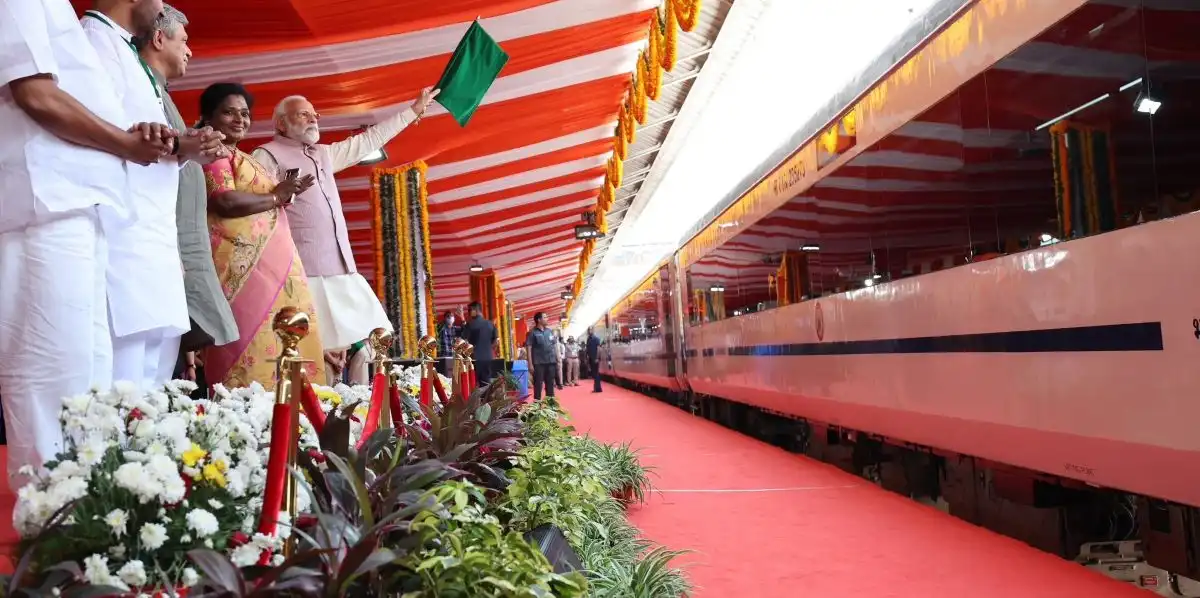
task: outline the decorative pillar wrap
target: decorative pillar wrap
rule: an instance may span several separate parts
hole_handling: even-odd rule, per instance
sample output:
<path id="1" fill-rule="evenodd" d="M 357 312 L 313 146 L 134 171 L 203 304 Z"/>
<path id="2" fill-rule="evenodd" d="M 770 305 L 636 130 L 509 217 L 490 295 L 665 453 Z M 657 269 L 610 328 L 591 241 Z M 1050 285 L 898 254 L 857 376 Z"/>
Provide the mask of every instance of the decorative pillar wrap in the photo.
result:
<path id="1" fill-rule="evenodd" d="M 1070 121 L 1062 121 L 1050 127 L 1056 200 L 1058 208 L 1059 238 L 1065 240 L 1115 230 L 1118 226 L 1118 201 L 1115 160 L 1111 136 L 1108 131 L 1084 126 Z"/>
<path id="2" fill-rule="evenodd" d="M 811 295 L 811 284 L 808 265 L 808 254 L 792 251 L 787 251 L 783 253 L 781 264 L 774 278 L 774 285 L 777 292 L 777 302 L 780 307 L 800 302 L 802 297 Z"/>
<path id="3" fill-rule="evenodd" d="M 421 337 L 434 334 L 434 306 L 432 263 L 430 251 L 426 166 L 422 161 L 407 166 L 374 170 L 372 177 L 372 195 L 376 291 L 396 332 L 396 339 L 391 348 L 392 357 L 416 358 L 417 342 Z"/>
<path id="4" fill-rule="evenodd" d="M 483 272 L 471 274 L 469 288 L 471 301 L 481 303 L 484 317 L 493 322 L 497 330 L 499 350 L 495 357 L 499 359 L 512 360 L 511 345 L 511 326 L 505 323 L 511 308 L 507 302 L 502 288 L 494 271 L 488 269 Z"/>

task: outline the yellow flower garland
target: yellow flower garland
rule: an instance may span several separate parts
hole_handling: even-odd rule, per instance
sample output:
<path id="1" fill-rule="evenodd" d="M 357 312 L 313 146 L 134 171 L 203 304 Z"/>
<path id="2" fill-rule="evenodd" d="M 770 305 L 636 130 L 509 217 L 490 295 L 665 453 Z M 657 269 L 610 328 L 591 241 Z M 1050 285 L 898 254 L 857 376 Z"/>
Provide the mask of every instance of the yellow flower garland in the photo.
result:
<path id="1" fill-rule="evenodd" d="M 398 331 L 405 357 L 412 356 L 416 344 L 415 339 L 411 339 L 414 333 L 414 320 L 412 310 L 413 303 L 412 272 L 412 252 L 410 234 L 410 221 L 408 211 L 409 200 L 407 183 L 404 179 L 404 169 L 397 169 L 394 173 L 398 176 L 397 209 L 397 227 L 399 251 L 401 283 L 399 286 L 402 300 L 401 309 L 401 330 Z"/>
<path id="2" fill-rule="evenodd" d="M 426 279 L 425 283 L 426 295 L 426 315 L 430 333 L 433 334 L 436 327 L 435 301 L 433 283 L 431 246 L 429 224 L 427 178 L 428 166 L 422 161 L 418 161 L 412 165 L 420 171 L 420 192 L 419 203 L 420 207 L 425 271 Z"/>
<path id="3" fill-rule="evenodd" d="M 667 0 L 678 21 L 680 28 L 686 32 L 690 32 L 696 27 L 701 10 L 701 0 Z"/>
<path id="4" fill-rule="evenodd" d="M 636 140 L 638 124 L 645 124 L 648 117 L 649 102 L 661 96 L 664 72 L 673 70 L 677 63 L 678 31 L 691 32 L 697 25 L 701 11 L 701 0 L 665 0 L 649 19 L 647 45 L 639 56 L 629 91 L 618 113 L 618 121 L 614 135 L 614 153 L 606 167 L 605 179 L 596 201 L 596 223 L 602 234 L 607 234 L 607 213 L 612 207 L 623 181 L 623 161 L 628 158 L 630 147 Z M 584 275 L 589 266 L 594 240 L 586 240 L 579 259 L 579 271 L 572 286 L 573 293 L 577 298 L 582 290 Z M 575 303 L 572 299 L 567 304 L 568 314 Z"/>

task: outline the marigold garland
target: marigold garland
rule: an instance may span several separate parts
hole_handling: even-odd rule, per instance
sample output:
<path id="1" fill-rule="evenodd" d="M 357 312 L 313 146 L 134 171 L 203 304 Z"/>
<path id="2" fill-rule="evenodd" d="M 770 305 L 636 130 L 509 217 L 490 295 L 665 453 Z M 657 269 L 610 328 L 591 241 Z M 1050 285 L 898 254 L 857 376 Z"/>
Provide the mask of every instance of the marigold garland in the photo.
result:
<path id="1" fill-rule="evenodd" d="M 656 16 L 656 20 L 661 21 L 663 47 L 660 56 L 661 60 L 660 63 L 663 70 L 672 71 L 677 63 L 678 28 L 679 24 L 675 11 L 668 6 L 666 11 L 666 19 L 664 21 Z"/>
<path id="2" fill-rule="evenodd" d="M 428 223 L 428 207 L 426 181 L 427 167 L 422 161 L 399 168 L 377 169 L 372 174 L 372 200 L 375 270 L 375 289 L 397 331 L 396 354 L 414 358 L 419 333 L 418 319 L 424 319 L 427 324 L 434 322 L 432 282 L 432 262 L 429 244 Z M 424 281 L 426 306 L 423 311 L 415 292 Z M 423 262 L 420 274 L 416 263 L 417 251 L 421 251 Z"/>
<path id="3" fill-rule="evenodd" d="M 680 29 L 686 32 L 690 32 L 696 27 L 701 10 L 701 0 L 667 0 L 670 7 L 674 13 L 679 25 Z"/>
<path id="4" fill-rule="evenodd" d="M 631 144 L 636 142 L 638 124 L 646 124 L 649 113 L 649 102 L 661 96 L 663 85 L 663 73 L 674 69 L 678 60 L 678 31 L 691 32 L 697 25 L 701 11 L 701 0 L 666 0 L 653 14 L 647 25 L 647 45 L 638 58 L 629 91 L 618 113 L 618 120 L 614 135 L 614 153 L 606 168 L 605 179 L 596 201 L 596 224 L 602 234 L 608 234 L 607 213 L 615 203 L 617 191 L 623 183 L 623 161 L 628 159 Z M 577 298 L 582 290 L 584 275 L 589 266 L 594 240 L 585 240 L 579 261 L 579 271 L 572 286 L 573 293 Z M 573 299 L 567 302 L 568 315 L 574 303 Z"/>

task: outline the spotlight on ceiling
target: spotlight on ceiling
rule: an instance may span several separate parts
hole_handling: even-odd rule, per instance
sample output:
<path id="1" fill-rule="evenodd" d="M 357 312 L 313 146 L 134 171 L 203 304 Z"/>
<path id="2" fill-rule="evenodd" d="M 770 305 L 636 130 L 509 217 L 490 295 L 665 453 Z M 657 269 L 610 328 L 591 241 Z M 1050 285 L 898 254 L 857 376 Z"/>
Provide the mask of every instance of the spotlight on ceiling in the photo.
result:
<path id="1" fill-rule="evenodd" d="M 603 236 L 598 227 L 590 224 L 583 224 L 575 227 L 575 239 L 580 240 L 595 239 Z"/>
<path id="2" fill-rule="evenodd" d="M 718 293 L 719 292 L 724 292 L 725 288 L 721 285 L 714 285 L 709 288 L 710 292 Z"/>
<path id="3" fill-rule="evenodd" d="M 883 278 L 883 275 L 878 273 L 875 273 L 872 278 L 875 280 L 879 280 Z"/>
<path id="4" fill-rule="evenodd" d="M 864 281 L 864 285 L 867 287 L 873 287 L 876 283 L 875 279 L 873 278 L 869 278 L 865 280 Z"/>
<path id="5" fill-rule="evenodd" d="M 805 244 L 800 247 L 802 252 L 806 252 L 813 253 L 820 251 L 820 246 L 816 244 Z"/>
<path id="6" fill-rule="evenodd" d="M 387 160 L 388 156 L 385 150 L 381 148 L 381 149 L 371 152 L 360 161 L 358 163 L 359 166 L 367 166 L 379 163 Z"/>
<path id="7" fill-rule="evenodd" d="M 570 300 L 574 299 L 574 297 L 573 293 L 569 292 L 565 292 L 560 295 L 560 296 L 562 300 Z"/>
<path id="8" fill-rule="evenodd" d="M 1139 95 L 1136 101 L 1136 111 L 1140 113 L 1152 115 L 1152 116 L 1162 107 L 1162 102 L 1155 99 L 1150 96 L 1147 91 L 1143 90 Z"/>
<path id="9" fill-rule="evenodd" d="M 479 273 L 484 271 L 484 267 L 479 264 L 474 264 L 469 267 L 469 271 L 473 273 Z"/>

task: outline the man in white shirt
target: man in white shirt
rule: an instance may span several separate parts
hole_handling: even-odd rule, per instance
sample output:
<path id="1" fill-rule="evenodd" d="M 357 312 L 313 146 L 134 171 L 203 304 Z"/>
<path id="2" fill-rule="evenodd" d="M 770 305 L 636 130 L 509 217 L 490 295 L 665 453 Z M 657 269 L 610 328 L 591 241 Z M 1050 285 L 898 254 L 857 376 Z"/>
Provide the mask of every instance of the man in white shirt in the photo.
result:
<path id="1" fill-rule="evenodd" d="M 113 379 L 127 380 L 147 389 L 170 380 L 177 362 L 181 336 L 190 330 L 183 271 L 178 248 L 176 209 L 180 165 L 190 160 L 209 161 L 220 149 L 220 138 L 209 130 L 178 136 L 172 148 L 172 156 L 148 167 L 129 169 L 130 204 L 135 218 L 134 224 L 109 232 L 110 250 L 107 280 L 110 299 L 110 323 L 113 340 Z M 96 0 L 93 10 L 86 11 L 82 20 L 83 30 L 109 76 L 126 121 L 167 123 L 159 85 L 147 65 L 141 59 L 133 43 L 133 35 L 153 35 L 156 21 L 164 9 L 162 0 Z"/>
<path id="2" fill-rule="evenodd" d="M 19 472 L 25 465 L 35 468 L 56 457 L 62 443 L 59 416 L 63 398 L 111 385 L 112 351 L 107 315 L 106 274 L 108 250 L 103 222 L 118 222 L 128 217 L 126 161 L 143 165 L 154 163 L 169 150 L 158 128 L 146 127 L 125 131 L 112 124 L 125 121 L 100 62 L 89 46 L 68 0 L 0 0 L 0 161 L 0 290 L 0 382 L 8 444 L 9 474 L 15 488 L 28 478 Z"/>
<path id="3" fill-rule="evenodd" d="M 357 272 L 334 174 L 358 163 L 381 148 L 426 111 L 438 91 L 425 89 L 410 108 L 348 139 L 331 144 L 319 144 L 319 115 L 308 101 L 300 96 L 285 98 L 275 109 L 276 136 L 272 141 L 253 151 L 252 156 L 282 179 L 288 169 L 299 169 L 300 176 L 312 175 L 317 183 L 298 195 L 287 210 L 293 238 L 308 278 L 331 383 L 344 367 L 345 349 L 369 336 L 378 327 L 391 331 L 392 327 L 375 294 L 364 278 Z"/>

